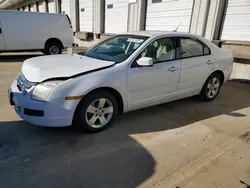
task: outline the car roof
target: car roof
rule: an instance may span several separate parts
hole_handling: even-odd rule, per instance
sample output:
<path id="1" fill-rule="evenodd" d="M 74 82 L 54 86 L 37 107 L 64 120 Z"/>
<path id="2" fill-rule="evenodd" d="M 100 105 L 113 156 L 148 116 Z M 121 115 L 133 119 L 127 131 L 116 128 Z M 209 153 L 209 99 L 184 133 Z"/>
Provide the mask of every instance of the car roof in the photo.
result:
<path id="1" fill-rule="evenodd" d="M 167 36 L 165 35 L 174 36 L 178 36 L 193 37 L 199 37 L 198 35 L 192 34 L 186 32 L 182 32 L 168 31 L 151 31 L 145 30 L 147 31 L 140 31 L 126 32 L 121 34 L 134 35 L 138 35 L 152 37 L 163 36 L 161 35 Z"/>

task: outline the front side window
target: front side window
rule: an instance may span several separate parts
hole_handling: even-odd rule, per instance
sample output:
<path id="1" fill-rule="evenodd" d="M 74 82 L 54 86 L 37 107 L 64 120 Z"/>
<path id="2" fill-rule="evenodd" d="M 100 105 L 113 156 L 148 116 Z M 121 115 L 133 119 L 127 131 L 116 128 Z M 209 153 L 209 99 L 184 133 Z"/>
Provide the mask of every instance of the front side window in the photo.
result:
<path id="1" fill-rule="evenodd" d="M 83 55 L 93 58 L 109 61 L 113 61 L 118 63 L 122 62 L 128 58 L 134 51 L 148 39 L 149 38 L 144 36 L 130 35 L 124 35 L 120 36 L 116 36 L 103 42 L 84 52 Z"/>
<path id="2" fill-rule="evenodd" d="M 200 56 L 204 55 L 208 55 L 210 54 L 210 50 L 206 45 L 195 39 L 187 38 L 182 38 L 180 39 L 181 51 L 181 58 L 186 58 Z"/>
<path id="3" fill-rule="evenodd" d="M 148 45 L 139 56 L 139 58 L 144 57 L 149 57 L 153 59 L 154 63 L 158 63 L 167 61 L 174 60 L 175 58 L 175 49 L 174 40 L 171 38 L 160 38 L 162 39 L 158 39 Z"/>

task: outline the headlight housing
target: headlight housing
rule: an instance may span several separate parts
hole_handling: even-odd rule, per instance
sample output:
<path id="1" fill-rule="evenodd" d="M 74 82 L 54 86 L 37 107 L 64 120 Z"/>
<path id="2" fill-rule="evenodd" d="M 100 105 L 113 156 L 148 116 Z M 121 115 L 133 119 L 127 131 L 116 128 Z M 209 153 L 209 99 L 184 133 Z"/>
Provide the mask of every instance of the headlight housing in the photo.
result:
<path id="1" fill-rule="evenodd" d="M 37 85 L 34 90 L 32 94 L 32 99 L 40 101 L 47 101 L 50 93 L 54 87 L 62 82 L 63 81 L 47 81 L 49 82 L 45 82 Z"/>

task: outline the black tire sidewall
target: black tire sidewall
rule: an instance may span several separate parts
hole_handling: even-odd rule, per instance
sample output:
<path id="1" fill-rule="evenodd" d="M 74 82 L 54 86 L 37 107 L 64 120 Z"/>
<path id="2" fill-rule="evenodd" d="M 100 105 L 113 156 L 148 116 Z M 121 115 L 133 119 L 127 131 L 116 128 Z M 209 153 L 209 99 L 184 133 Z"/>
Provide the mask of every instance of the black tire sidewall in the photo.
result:
<path id="1" fill-rule="evenodd" d="M 106 91 L 96 91 L 98 92 L 94 92 L 84 97 L 80 102 L 75 112 L 75 113 L 73 121 L 73 126 L 77 128 L 79 130 L 81 130 L 89 132 L 98 132 L 103 130 L 109 127 L 113 122 L 115 118 L 118 114 L 118 105 L 117 101 L 114 96 L 110 93 Z M 100 98 L 105 98 L 109 100 L 112 103 L 114 111 L 113 110 L 113 115 L 111 119 L 105 126 L 98 128 L 94 128 L 88 125 L 85 118 L 86 111 L 88 107 L 91 103 Z"/>
<path id="2" fill-rule="evenodd" d="M 55 54 L 50 54 L 49 50 L 51 46 L 55 46 L 59 49 L 59 53 L 57 54 L 61 54 L 62 52 L 62 46 L 57 42 L 52 42 L 48 43 L 45 47 L 44 52 L 46 55 L 57 55 Z"/>
<path id="3" fill-rule="evenodd" d="M 203 87 L 199 95 L 200 99 L 204 101 L 211 101 L 213 100 L 219 95 L 222 84 L 222 79 L 220 75 L 216 73 L 213 74 L 208 78 L 203 86 Z M 207 96 L 207 91 L 206 93 L 207 87 L 208 85 L 211 80 L 211 79 L 216 78 L 214 77 L 218 78 L 218 79 L 220 83 L 220 84 L 217 94 L 212 98 L 211 98 Z"/>

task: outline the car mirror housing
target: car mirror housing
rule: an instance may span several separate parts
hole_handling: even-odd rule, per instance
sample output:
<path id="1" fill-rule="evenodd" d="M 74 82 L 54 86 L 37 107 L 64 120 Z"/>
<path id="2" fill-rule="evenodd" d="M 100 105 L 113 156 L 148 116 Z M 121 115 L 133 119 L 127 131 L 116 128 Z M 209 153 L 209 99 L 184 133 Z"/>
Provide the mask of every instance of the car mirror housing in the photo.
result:
<path id="1" fill-rule="evenodd" d="M 141 57 L 138 61 L 137 59 L 137 64 L 142 67 L 149 67 L 153 66 L 153 59 L 149 57 Z"/>

